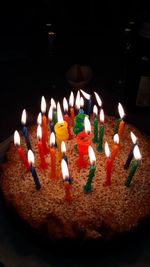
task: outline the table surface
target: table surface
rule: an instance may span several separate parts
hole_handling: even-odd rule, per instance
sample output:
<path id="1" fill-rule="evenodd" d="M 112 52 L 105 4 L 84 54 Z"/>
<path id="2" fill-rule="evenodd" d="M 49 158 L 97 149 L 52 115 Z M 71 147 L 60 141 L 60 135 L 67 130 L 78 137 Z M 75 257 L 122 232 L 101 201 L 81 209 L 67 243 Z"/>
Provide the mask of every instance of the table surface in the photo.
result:
<path id="1" fill-rule="evenodd" d="M 113 242 L 109 242 L 92 244 L 88 242 L 70 244 L 64 243 L 55 244 L 48 240 L 44 240 L 39 236 L 33 232 L 11 212 L 7 212 L 3 203 L 2 199 L 0 199 L 0 260 L 6 267 L 15 267 L 26 266 L 30 267 L 64 266 L 100 266 L 100 264 L 103 266 L 133 267 L 150 266 L 150 230 L 149 232 L 150 221 L 148 220 L 142 224 L 136 231 L 118 238 Z M 36 122 L 36 118 L 40 109 L 40 104 L 41 96 L 45 95 L 48 104 L 51 97 L 61 101 L 63 96 L 69 97 L 70 90 L 77 90 L 71 88 L 67 82 L 65 76 L 69 64 L 63 68 L 62 63 L 60 66 L 56 64 L 54 69 L 47 64 L 45 67 L 38 63 L 32 65 L 30 61 L 25 63 L 5 64 L 1 66 L 2 71 L 1 88 L 1 94 L 0 117 L 1 125 L 0 142 L 2 142 L 14 133 L 14 129 L 20 129 L 20 119 L 23 108 L 26 108 L 28 115 L 28 123 Z M 108 114 L 117 116 L 117 107 L 120 96 L 117 92 L 107 81 L 109 73 L 102 73 L 99 79 L 99 70 L 94 72 L 93 80 L 84 90 L 91 93 L 95 90 L 99 93 L 103 101 L 104 109 Z M 137 113 L 130 110 L 125 106 L 127 117 L 127 121 L 133 123 L 144 133 L 150 134 L 150 113 Z M 3 148 L 7 147 L 7 142 L 3 144 Z M 61 57 L 60 62 L 63 62 L 64 57 Z"/>

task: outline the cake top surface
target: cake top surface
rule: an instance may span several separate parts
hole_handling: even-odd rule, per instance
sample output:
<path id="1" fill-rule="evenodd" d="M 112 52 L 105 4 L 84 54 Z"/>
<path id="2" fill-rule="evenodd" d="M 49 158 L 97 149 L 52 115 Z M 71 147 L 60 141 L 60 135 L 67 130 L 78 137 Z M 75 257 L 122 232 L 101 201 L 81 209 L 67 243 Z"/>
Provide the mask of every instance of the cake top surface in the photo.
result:
<path id="1" fill-rule="evenodd" d="M 86 232 L 86 236 L 93 236 L 97 237 L 101 235 L 101 228 L 105 225 L 107 229 L 112 229 L 117 232 L 129 230 L 145 217 L 150 214 L 150 186 L 149 171 L 150 165 L 149 161 L 150 151 L 149 138 L 144 136 L 133 126 L 126 123 L 123 135 L 120 141 L 120 147 L 113 163 L 112 172 L 112 182 L 110 186 L 104 186 L 106 174 L 106 156 L 104 152 L 97 152 L 97 144 L 93 144 L 93 119 L 91 118 L 92 129 L 90 137 L 90 143 L 94 150 L 96 157 L 96 170 L 92 182 L 92 191 L 88 193 L 83 192 L 83 187 L 86 183 L 89 175 L 89 170 L 90 164 L 88 155 L 86 156 L 88 163 L 88 167 L 79 169 L 77 166 L 77 160 L 80 154 L 74 148 L 77 142 L 76 137 L 66 141 L 66 154 L 68 158 L 68 165 L 69 173 L 73 181 L 71 185 L 71 201 L 65 201 L 65 190 L 63 181 L 59 156 L 56 155 L 57 175 L 55 179 L 51 178 L 51 167 L 52 163 L 50 153 L 45 156 L 46 161 L 48 164 L 48 168 L 43 170 L 40 165 L 40 159 L 37 144 L 36 132 L 37 126 L 32 126 L 28 129 L 31 143 L 35 156 L 35 166 L 41 186 L 41 189 L 37 191 L 31 173 L 26 171 L 22 162 L 20 161 L 16 152 L 16 147 L 12 144 L 7 154 L 8 161 L 4 164 L 2 175 L 2 189 L 6 198 L 15 208 L 22 218 L 29 222 L 33 227 L 40 228 L 47 224 L 48 230 L 54 238 L 66 237 L 73 238 L 79 233 L 82 234 Z M 124 184 L 128 176 L 130 168 L 125 171 L 124 165 L 132 145 L 130 134 L 131 130 L 137 136 L 142 157 L 134 176 L 130 187 L 126 187 Z M 116 118 L 109 116 L 105 116 L 105 132 L 103 142 L 107 141 L 111 150 L 113 145 L 113 137 L 116 124 Z M 24 151 L 27 151 L 24 139 L 21 133 L 21 145 Z M 58 152 L 56 147 L 56 154 Z"/>

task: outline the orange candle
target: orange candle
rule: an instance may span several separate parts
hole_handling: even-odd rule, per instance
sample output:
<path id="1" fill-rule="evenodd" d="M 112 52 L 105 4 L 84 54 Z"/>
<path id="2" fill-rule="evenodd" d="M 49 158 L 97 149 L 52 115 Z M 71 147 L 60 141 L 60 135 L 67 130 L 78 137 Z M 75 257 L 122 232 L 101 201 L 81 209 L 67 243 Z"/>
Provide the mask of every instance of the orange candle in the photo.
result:
<path id="1" fill-rule="evenodd" d="M 119 150 L 120 145 L 119 144 L 119 135 L 117 134 L 115 134 L 113 138 L 114 139 L 114 143 L 112 147 L 111 157 L 113 161 L 114 160 Z"/>
<path id="2" fill-rule="evenodd" d="M 106 161 L 106 176 L 104 184 L 104 186 L 110 186 L 111 184 L 111 180 L 112 170 L 113 160 L 110 155 L 110 152 L 109 147 L 107 142 L 105 142 L 105 153 L 107 158 Z"/>
<path id="3" fill-rule="evenodd" d="M 125 124 L 126 123 L 122 120 L 119 125 L 119 126 L 118 132 L 119 138 L 121 138 L 123 134 Z"/>
<path id="4" fill-rule="evenodd" d="M 71 187 L 71 180 L 72 180 L 69 176 L 68 166 L 65 160 L 63 158 L 61 162 L 61 167 L 63 179 L 63 181 L 65 192 L 65 200 L 69 202 L 72 200 Z"/>
<path id="5" fill-rule="evenodd" d="M 79 158 L 77 160 L 77 166 L 80 168 L 86 168 L 88 165 L 87 159 L 85 159 L 85 155 L 89 154 L 88 153 L 88 148 L 90 144 L 90 139 L 91 127 L 90 122 L 87 116 L 86 116 L 84 120 L 84 124 L 85 130 L 81 132 L 78 134 L 76 140 L 77 138 L 77 146 L 79 153 Z"/>
<path id="6" fill-rule="evenodd" d="M 42 129 L 40 125 L 39 124 L 37 128 L 37 132 L 38 146 L 39 152 L 41 163 L 41 167 L 42 169 L 46 169 L 48 166 L 48 165 L 45 160 L 44 155 L 43 147 L 41 139 L 42 137 Z"/>
<path id="7" fill-rule="evenodd" d="M 56 157 L 55 142 L 55 135 L 53 131 L 50 136 L 50 147 L 51 163 L 51 172 L 50 177 L 53 179 L 57 178 L 56 163 Z"/>
<path id="8" fill-rule="evenodd" d="M 117 125 L 116 128 L 116 133 L 118 133 L 120 139 L 122 137 L 124 129 L 125 124 L 124 119 L 125 115 L 124 110 L 121 104 L 119 102 L 118 106 L 118 110 L 120 117 L 120 119 L 118 121 L 118 132 L 117 129 Z"/>
<path id="9" fill-rule="evenodd" d="M 20 136 L 18 132 L 19 131 L 15 131 L 14 136 L 14 144 L 16 145 L 18 154 L 20 158 L 24 164 L 28 172 L 30 170 L 30 166 L 29 165 L 28 160 L 25 154 L 21 148 L 20 145 Z"/>
<path id="10" fill-rule="evenodd" d="M 74 107 L 74 95 L 72 91 L 69 98 L 70 112 L 70 114 L 72 123 L 72 127 L 74 127 L 74 118 L 75 116 L 74 109 L 73 105 Z"/>

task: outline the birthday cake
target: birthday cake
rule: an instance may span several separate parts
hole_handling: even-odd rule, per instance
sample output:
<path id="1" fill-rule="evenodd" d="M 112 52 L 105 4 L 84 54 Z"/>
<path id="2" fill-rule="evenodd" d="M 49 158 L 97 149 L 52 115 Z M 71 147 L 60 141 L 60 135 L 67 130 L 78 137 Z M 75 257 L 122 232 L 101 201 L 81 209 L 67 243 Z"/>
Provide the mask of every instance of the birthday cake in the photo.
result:
<path id="1" fill-rule="evenodd" d="M 125 123 L 122 135 L 120 138 L 119 148 L 113 159 L 111 169 L 107 170 L 107 156 L 109 160 L 112 157 L 105 154 L 104 148 L 106 140 L 112 152 L 114 143 L 113 139 L 117 118 L 105 115 L 105 119 L 104 124 L 105 128 L 102 142 L 103 150 L 98 152 L 98 143 L 93 142 L 94 132 L 93 115 L 90 115 L 91 129 L 88 135 L 88 141 L 94 152 L 95 156 L 94 166 L 90 162 L 89 155 L 85 152 L 84 160 L 88 166 L 80 166 L 80 156 L 77 143 L 77 134 L 71 129 L 73 136 L 69 139 L 65 140 L 68 173 L 64 178 L 62 172 L 62 162 L 58 146 L 53 147 L 56 154 L 56 168 L 54 178 L 52 174 L 53 159 L 52 155 L 48 152 L 44 154 L 44 161 L 47 165 L 42 168 L 40 155 L 36 136 L 37 124 L 27 128 L 35 159 L 34 167 L 38 178 L 38 183 L 33 178 L 32 172 L 25 165 L 25 161 L 22 161 L 18 155 L 16 147 L 12 142 L 7 153 L 7 161 L 3 163 L 1 168 L 0 185 L 6 203 L 14 208 L 21 218 L 34 228 L 41 232 L 46 233 L 51 239 L 69 239 L 88 238 L 92 239 L 105 238 L 117 233 L 127 232 L 134 228 L 142 221 L 150 215 L 150 181 L 149 177 L 150 163 L 150 139 L 140 133 L 140 131 L 131 124 Z M 136 136 L 141 155 L 139 161 L 133 157 L 128 168 L 123 168 L 133 145 L 130 135 L 131 131 Z M 19 132 L 21 140 L 20 145 L 23 152 L 27 153 L 27 146 L 22 132 Z M 51 131 L 48 127 L 48 137 Z M 49 142 L 46 143 L 48 150 L 49 148 Z M 90 167 L 95 166 L 94 172 Z"/>

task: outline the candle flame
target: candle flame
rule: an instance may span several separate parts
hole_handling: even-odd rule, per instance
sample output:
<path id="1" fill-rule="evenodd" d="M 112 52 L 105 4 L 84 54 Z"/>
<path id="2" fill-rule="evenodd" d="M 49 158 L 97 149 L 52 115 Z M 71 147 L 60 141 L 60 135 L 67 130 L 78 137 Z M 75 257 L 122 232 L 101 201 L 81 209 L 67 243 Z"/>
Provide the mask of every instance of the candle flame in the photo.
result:
<path id="1" fill-rule="evenodd" d="M 89 146 L 88 148 L 88 152 L 90 160 L 91 165 L 94 165 L 96 161 L 96 157 L 93 149 L 92 146 Z"/>
<path id="2" fill-rule="evenodd" d="M 113 138 L 114 142 L 114 143 L 119 144 L 119 135 L 117 134 L 115 134 Z"/>
<path id="3" fill-rule="evenodd" d="M 37 130 L 37 138 L 41 140 L 42 136 L 42 129 L 41 125 L 38 125 Z"/>
<path id="4" fill-rule="evenodd" d="M 53 131 L 50 136 L 50 145 L 51 147 L 55 145 L 55 135 Z"/>
<path id="5" fill-rule="evenodd" d="M 68 103 L 66 97 L 64 97 L 63 100 L 63 107 L 65 112 L 68 112 Z"/>
<path id="6" fill-rule="evenodd" d="M 76 107 L 79 111 L 80 107 L 80 91 L 78 90 L 76 98 L 76 103 L 75 101 Z"/>
<path id="7" fill-rule="evenodd" d="M 80 90 L 84 97 L 88 100 L 91 98 L 91 95 L 80 89 Z"/>
<path id="8" fill-rule="evenodd" d="M 62 175 L 64 180 L 67 178 L 69 178 L 69 175 L 68 166 L 65 160 L 63 158 L 61 161 L 61 165 Z"/>
<path id="9" fill-rule="evenodd" d="M 131 136 L 132 141 L 135 145 L 137 141 L 137 138 L 131 130 L 130 136 L 131 134 Z"/>
<path id="10" fill-rule="evenodd" d="M 102 106 L 102 102 L 97 92 L 94 92 L 97 102 L 100 108 Z"/>
<path id="11" fill-rule="evenodd" d="M 104 112 L 102 108 L 100 111 L 100 122 L 103 123 L 104 123 Z"/>
<path id="12" fill-rule="evenodd" d="M 74 104 L 74 95 L 72 91 L 71 91 L 69 99 L 69 104 L 72 108 Z"/>
<path id="13" fill-rule="evenodd" d="M 124 110 L 120 102 L 118 105 L 118 110 L 121 120 L 125 115 Z"/>
<path id="14" fill-rule="evenodd" d="M 30 164 L 34 164 L 34 155 L 32 151 L 33 150 L 28 150 L 28 154 L 27 155 L 29 164 L 32 165 Z"/>
<path id="15" fill-rule="evenodd" d="M 83 97 L 80 97 L 80 106 L 82 109 L 84 105 L 84 101 Z"/>
<path id="16" fill-rule="evenodd" d="M 48 118 L 51 122 L 53 118 L 53 106 L 51 105 L 48 112 Z"/>
<path id="17" fill-rule="evenodd" d="M 98 111 L 98 109 L 96 105 L 94 105 L 93 108 L 93 112 L 97 117 Z"/>
<path id="18" fill-rule="evenodd" d="M 110 151 L 109 147 L 108 142 L 105 142 L 105 154 L 107 158 L 110 157 Z"/>
<path id="19" fill-rule="evenodd" d="M 40 125 L 42 124 L 42 116 L 41 111 L 38 115 L 37 120 L 37 124 Z"/>
<path id="20" fill-rule="evenodd" d="M 16 130 L 14 133 L 14 144 L 20 146 L 20 136 L 18 131 Z"/>
<path id="21" fill-rule="evenodd" d="M 87 133 L 91 132 L 91 126 L 89 118 L 86 116 L 84 119 L 84 124 L 85 132 Z"/>
<path id="22" fill-rule="evenodd" d="M 133 153 L 134 157 L 136 160 L 140 160 L 142 156 L 141 155 L 138 145 L 135 145 L 134 150 L 133 148 Z"/>
<path id="23" fill-rule="evenodd" d="M 26 122 L 26 119 L 27 115 L 26 114 L 26 110 L 24 109 L 22 113 L 21 121 L 23 125 L 24 124 L 25 126 Z"/>
<path id="24" fill-rule="evenodd" d="M 64 122 L 63 117 L 61 110 L 60 104 L 58 101 L 57 106 L 57 115 L 58 123 L 63 123 Z"/>
<path id="25" fill-rule="evenodd" d="M 42 113 L 45 113 L 46 111 L 46 101 L 44 96 L 42 96 L 41 101 L 41 109 Z"/>
<path id="26" fill-rule="evenodd" d="M 56 104 L 53 98 L 52 97 L 50 103 L 53 109 L 56 109 Z"/>
<path id="27" fill-rule="evenodd" d="M 62 141 L 61 144 L 61 152 L 64 153 L 66 152 L 66 146 L 64 141 Z"/>

